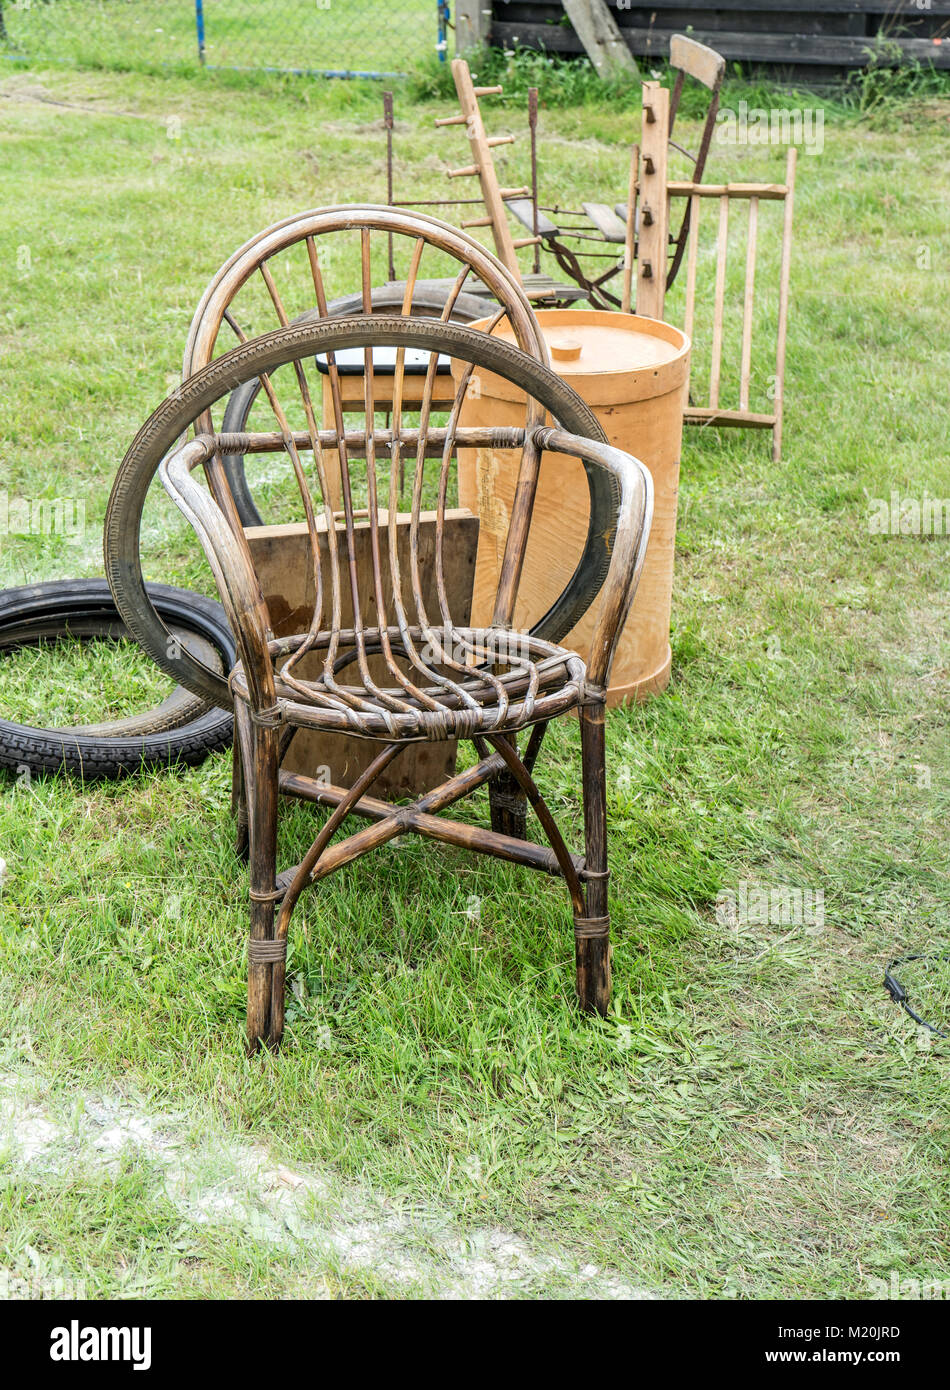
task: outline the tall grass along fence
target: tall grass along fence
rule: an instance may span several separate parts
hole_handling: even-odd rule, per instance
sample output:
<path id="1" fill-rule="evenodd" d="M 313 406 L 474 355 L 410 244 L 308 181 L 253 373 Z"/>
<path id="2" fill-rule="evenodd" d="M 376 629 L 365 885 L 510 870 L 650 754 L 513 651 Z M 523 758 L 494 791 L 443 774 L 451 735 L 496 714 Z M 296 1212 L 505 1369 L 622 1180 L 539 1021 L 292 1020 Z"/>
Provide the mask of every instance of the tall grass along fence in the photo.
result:
<path id="1" fill-rule="evenodd" d="M 208 67 L 251 70 L 324 73 L 329 75 L 382 77 L 408 73 L 437 54 L 444 60 L 452 38 L 451 0 L 0 0 L 0 52 L 6 59 L 143 69 Z"/>

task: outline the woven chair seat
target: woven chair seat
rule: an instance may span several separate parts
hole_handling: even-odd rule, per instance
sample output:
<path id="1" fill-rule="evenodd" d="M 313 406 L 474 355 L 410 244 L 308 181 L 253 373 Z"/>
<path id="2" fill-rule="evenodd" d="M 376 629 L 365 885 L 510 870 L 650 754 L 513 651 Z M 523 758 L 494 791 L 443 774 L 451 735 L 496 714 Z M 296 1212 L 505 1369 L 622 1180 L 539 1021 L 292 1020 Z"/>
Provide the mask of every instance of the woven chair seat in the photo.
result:
<path id="1" fill-rule="evenodd" d="M 406 686 L 353 683 L 353 668 L 360 669 L 359 652 L 352 632 L 338 633 L 331 663 L 329 652 L 334 635 L 327 630 L 313 637 L 303 634 L 271 641 L 270 650 L 275 666 L 276 703 L 258 721 L 337 731 L 371 739 L 435 741 L 517 730 L 573 709 L 587 699 L 585 664 L 576 653 L 540 639 L 498 628 L 452 628 L 450 638 L 441 631 L 389 627 L 385 633 L 392 656 L 407 665 Z M 313 659 L 322 658 L 323 672 L 318 679 L 282 678 L 281 659 L 300 653 Z M 247 677 L 239 660 L 228 680 L 235 698 L 249 702 Z M 362 648 L 369 661 L 383 650 L 380 629 L 365 629 Z M 414 685 L 411 656 L 422 648 L 428 654 L 426 683 Z M 439 656 L 448 657 L 457 666 L 454 679 Z M 457 667 L 468 666 L 470 675 L 463 675 Z"/>

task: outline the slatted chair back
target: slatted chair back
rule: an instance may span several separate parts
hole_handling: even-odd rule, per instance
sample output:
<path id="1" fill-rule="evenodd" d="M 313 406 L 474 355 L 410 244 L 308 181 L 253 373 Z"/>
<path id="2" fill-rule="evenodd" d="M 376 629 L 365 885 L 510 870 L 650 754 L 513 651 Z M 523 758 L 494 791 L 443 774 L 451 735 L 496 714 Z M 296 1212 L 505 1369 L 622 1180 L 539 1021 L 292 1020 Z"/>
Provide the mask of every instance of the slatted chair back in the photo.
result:
<path id="1" fill-rule="evenodd" d="M 777 462 L 781 458 L 784 399 L 785 360 L 788 319 L 794 189 L 797 152 L 794 146 L 787 150 L 785 180 L 783 184 L 733 183 L 722 185 L 670 182 L 669 196 L 686 198 L 689 209 L 687 271 L 683 330 L 693 339 L 699 304 L 697 277 L 701 237 L 700 212 L 704 200 L 718 203 L 715 250 L 715 280 L 711 309 L 708 305 L 703 327 L 708 330 L 711 346 L 707 404 L 692 401 L 684 413 L 685 424 L 750 427 L 772 430 L 772 458 Z M 770 380 L 765 409 L 751 410 L 753 371 L 753 341 L 759 236 L 759 211 L 762 203 L 782 203 L 781 237 L 774 350 L 763 374 Z M 747 207 L 745 264 L 743 285 L 737 407 L 725 407 L 721 401 L 725 336 L 724 332 L 731 207 Z"/>
<path id="2" fill-rule="evenodd" d="M 225 435 L 224 443 L 201 460 L 207 485 L 248 567 L 252 562 L 234 489 L 234 462 L 247 453 L 281 452 L 288 457 L 306 525 L 319 531 L 326 556 L 312 548 L 314 603 L 324 608 L 309 625 L 314 633 L 335 628 L 335 603 L 367 628 L 370 605 L 377 613 L 377 575 L 353 586 L 353 530 L 369 527 L 389 609 L 387 566 L 391 537 L 379 514 L 399 511 L 396 475 L 405 468 L 410 475 L 409 509 L 419 517 L 424 498 L 437 509 L 448 502 L 449 471 L 431 489 L 421 469 L 465 424 L 453 384 L 448 409 L 433 410 L 433 380 L 440 375 L 440 353 L 424 355 L 410 407 L 407 393 L 409 337 L 395 342 L 391 375 L 384 379 L 376 355 L 384 340 L 370 334 L 359 340 L 360 374 L 345 379 L 332 348 L 324 353 L 323 400 L 317 391 L 313 363 L 302 356 L 286 363 L 282 381 L 292 376 L 292 395 L 265 370 L 235 379 L 221 400 L 225 406 L 250 384 L 260 385 L 259 409 L 271 413 L 267 427 L 235 430 L 221 417 L 215 424 L 209 407 L 183 417 L 181 427 L 202 436 Z M 455 261 L 438 320 L 442 356 L 451 352 L 452 306 L 475 280 L 498 300 L 493 322 L 510 321 L 518 348 L 541 374 L 526 413 L 517 487 L 492 621 L 505 628 L 512 620 L 541 458 L 537 427 L 546 413 L 594 441 L 604 438 L 592 413 L 547 366 L 547 347 L 521 288 L 493 255 L 470 236 L 426 215 L 389 207 L 344 207 L 299 214 L 253 238 L 223 265 L 199 303 L 185 352 L 185 377 L 176 399 L 194 400 L 192 382 L 212 367 L 221 348 L 234 336 L 242 345 L 268 325 L 331 330 L 341 319 L 327 317 L 333 289 L 352 290 L 355 263 L 360 304 L 371 307 L 391 238 L 405 246 L 408 260 L 399 327 L 431 321 L 413 314 L 428 256 L 436 272 Z M 144 439 L 136 442 L 115 481 L 106 520 L 106 567 L 130 630 L 154 660 L 195 694 L 219 705 L 232 701 L 227 683 L 185 650 L 168 657 L 169 633 L 150 602 L 142 572 L 139 537 L 149 487 L 164 457 Z M 570 583 L 533 632 L 538 638 L 557 643 L 578 621 L 608 572 L 619 497 L 618 480 L 585 458 L 591 502 L 583 553 Z M 282 267 L 294 246 L 302 258 L 310 309 L 296 278 L 296 303 L 287 289 L 293 278 Z M 261 292 L 249 315 L 242 311 L 242 293 L 256 282 Z M 353 428 L 352 381 L 360 385 L 360 428 Z M 356 642 L 355 662 L 370 654 Z"/>
<path id="3" fill-rule="evenodd" d="M 309 322 L 330 317 L 326 265 L 358 247 L 362 311 L 372 313 L 374 289 L 385 279 L 396 237 L 408 242 L 408 262 L 401 313 L 411 317 L 426 253 L 440 252 L 458 264 L 456 276 L 446 287 L 440 320 L 450 322 L 457 299 L 475 279 L 498 301 L 493 323 L 509 319 L 520 347 L 545 361 L 547 351 L 518 279 L 471 237 L 426 215 L 387 208 L 342 207 L 308 213 L 265 230 L 233 255 L 212 281 L 194 316 L 186 347 L 183 376 L 190 376 L 212 358 L 224 322 L 242 343 L 249 337 L 239 318 L 241 292 L 256 278 L 262 282 L 278 326 L 286 327 L 292 319 L 281 288 L 278 259 L 304 245 L 313 301 L 304 312 Z M 344 607 L 351 612 L 361 679 L 376 697 L 361 631 L 368 595 L 360 592 L 354 530 L 357 514 L 351 448 L 346 439 L 343 381 L 333 352 L 326 360 L 329 391 L 323 394 L 338 447 L 328 455 L 318 447 L 314 453 L 319 494 L 316 511 L 289 422 L 290 418 L 271 379 L 263 373 L 259 380 L 292 461 L 312 543 L 313 577 L 317 599 L 308 640 L 286 663 L 287 680 L 293 682 L 297 667 L 325 625 L 338 631 Z M 380 400 L 373 347 L 362 352 L 363 412 L 367 423 L 360 455 L 364 467 L 373 579 L 372 595 L 381 623 L 381 654 L 391 672 L 396 670 L 382 618 L 385 556 L 398 568 L 397 526 L 389 527 L 382 542 L 378 515 L 383 501 L 388 515 L 395 516 L 399 509 L 405 452 L 402 436 L 406 379 L 406 350 L 397 350 L 394 374 Z M 419 418 L 412 496 L 412 589 L 421 628 L 430 632 L 428 617 L 421 605 L 422 586 L 417 546 L 425 461 L 431 452 L 433 401 L 440 358 L 430 353 L 420 401 L 413 403 Z M 236 526 L 239 519 L 228 468 L 217 453 L 204 466 L 216 502 Z M 381 499 L 373 424 L 379 409 L 393 416 L 388 496 Z M 296 387 L 312 444 L 317 439 L 319 408 L 302 362 L 295 362 Z M 415 662 L 416 650 L 407 630 L 412 626 L 402 606 L 401 576 L 392 572 L 392 600 L 409 662 Z M 444 618 L 445 594 L 442 546 L 446 477 L 444 468 L 440 488 L 436 578 Z M 522 452 L 524 496 L 533 496 L 539 460 L 537 448 L 529 442 Z M 514 518 L 508 573 L 518 567 L 527 518 Z M 329 586 L 325 587 L 314 527 L 321 514 L 329 553 Z M 327 648 L 324 677 L 334 686 L 335 641 Z M 525 423 L 529 431 L 543 422 L 543 411 L 530 402 Z M 334 513 L 342 512 L 346 554 L 341 554 Z M 496 611 L 498 622 L 511 621 L 507 596 Z M 212 428 L 209 416 L 197 423 L 196 432 Z"/>
<path id="4" fill-rule="evenodd" d="M 424 278 L 422 261 L 439 255 L 456 265 L 455 277 L 444 284 L 442 311 L 428 314 L 448 320 L 459 297 L 475 288 L 495 301 L 509 318 L 519 347 L 542 361 L 548 360 L 545 344 L 517 277 L 471 235 L 420 211 L 373 205 L 345 205 L 305 212 L 272 225 L 249 240 L 226 261 L 205 290 L 190 326 L 183 361 L 183 379 L 198 370 L 214 357 L 222 325 L 225 321 L 239 341 L 294 320 L 331 316 L 333 268 L 341 270 L 342 287 L 350 292 L 354 277 L 346 243 L 358 245 L 363 313 L 372 311 L 372 289 L 386 285 L 398 260 L 393 243 L 406 248 L 406 280 L 400 284 L 406 311 L 417 312 L 419 293 L 433 284 Z M 307 271 L 303 279 L 305 302 L 293 308 L 281 283 L 280 265 L 288 263 L 296 247 L 305 251 Z M 271 321 L 260 314 L 251 326 L 241 323 L 241 296 L 257 280 L 263 284 Z"/>
<path id="5" fill-rule="evenodd" d="M 473 237 L 423 213 L 373 206 L 345 206 L 306 212 L 261 231 L 230 257 L 207 287 L 192 320 L 183 360 L 183 380 L 205 365 L 218 351 L 222 325 L 228 325 L 227 347 L 233 337 L 242 342 L 272 327 L 333 317 L 341 310 L 368 313 L 382 307 L 408 316 L 422 314 L 450 321 L 464 299 L 468 318 L 475 288 L 486 300 L 489 313 L 494 302 L 498 319 L 509 318 L 519 347 L 547 363 L 547 349 L 519 280 Z M 227 461 L 228 490 L 221 487 L 215 464 L 209 473 L 220 504 L 231 509 L 234 523 L 253 524 L 261 520 L 248 494 L 241 457 Z M 351 289 L 357 256 L 360 292 L 358 309 L 333 296 L 332 278 L 345 266 L 344 288 Z M 438 258 L 438 269 L 454 268 L 454 275 L 438 281 L 424 278 L 424 270 Z M 403 260 L 407 278 L 395 285 L 386 283 L 390 265 Z M 329 384 L 335 397 L 342 396 L 336 364 L 330 363 Z M 329 476 L 335 507 L 341 507 L 339 480 L 334 472 Z M 245 415 L 253 394 L 242 399 Z"/>

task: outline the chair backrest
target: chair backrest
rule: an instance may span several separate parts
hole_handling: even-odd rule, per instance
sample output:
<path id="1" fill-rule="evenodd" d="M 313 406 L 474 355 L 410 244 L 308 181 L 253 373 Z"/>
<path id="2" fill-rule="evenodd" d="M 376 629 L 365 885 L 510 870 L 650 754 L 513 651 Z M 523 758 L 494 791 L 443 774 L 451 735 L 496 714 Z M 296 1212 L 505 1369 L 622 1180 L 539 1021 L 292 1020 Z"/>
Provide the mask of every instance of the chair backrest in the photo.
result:
<path id="1" fill-rule="evenodd" d="M 708 143 L 718 106 L 719 94 L 725 72 L 725 60 L 722 55 L 711 48 L 685 35 L 673 34 L 670 43 L 670 65 L 677 72 L 670 103 L 670 133 L 672 133 L 684 85 L 684 81 L 687 76 L 708 89 L 710 93 L 710 100 L 705 119 L 701 151 L 708 150 Z"/>
<path id="2" fill-rule="evenodd" d="M 286 657 L 278 676 L 283 688 L 313 694 L 312 680 L 299 681 L 296 667 L 310 652 L 322 657 L 319 701 L 353 710 L 366 702 L 337 679 L 338 669 L 355 660 L 363 685 L 391 715 L 415 719 L 407 700 L 435 709 L 434 688 L 463 705 L 473 700 L 467 681 L 498 683 L 493 671 L 523 664 L 529 694 L 547 645 L 568 633 L 599 592 L 610 562 L 621 497 L 616 475 L 587 459 L 590 507 L 583 555 L 564 591 L 532 627 L 524 648 L 516 641 L 492 652 L 461 630 L 446 596 L 444 547 L 453 460 L 469 449 L 511 450 L 519 457 L 516 501 L 511 509 L 492 622 L 505 629 L 512 621 L 549 415 L 574 436 L 591 441 L 588 452 L 611 451 L 591 409 L 550 368 L 503 340 L 462 325 L 400 316 L 365 316 L 305 322 L 247 342 L 191 377 L 161 410 L 167 418 L 147 435 L 153 457 L 191 425 L 200 426 L 196 440 L 175 453 L 162 478 L 197 529 L 228 605 L 227 560 L 247 576 L 248 554 L 243 532 L 233 531 L 223 459 L 232 452 L 285 455 L 305 513 L 310 546 L 313 611 L 306 631 L 284 648 L 274 643 L 261 597 L 251 603 L 249 582 L 231 616 L 242 644 L 248 630 L 258 633 L 243 659 L 258 670 L 263 700 L 274 678 L 265 656 Z M 525 393 L 523 425 L 502 427 L 469 423 L 473 384 L 492 373 Z M 232 389 L 258 377 L 278 428 L 231 433 L 214 424 Z M 364 429 L 347 428 L 339 359 L 352 351 L 359 357 Z M 434 591 L 423 570 L 418 542 L 425 501 L 435 512 Z M 399 473 L 404 461 L 412 471 L 407 556 L 391 519 L 399 513 Z M 452 361 L 452 402 L 438 423 L 431 405 L 441 356 Z M 317 357 L 325 364 L 329 417 L 318 422 L 312 385 Z M 421 392 L 410 408 L 406 406 L 407 356 L 415 351 L 424 370 Z M 384 353 L 392 373 L 385 395 L 388 425 L 379 420 L 378 378 Z M 212 497 L 184 482 L 191 467 L 204 466 Z M 357 525 L 369 531 L 370 569 L 359 567 Z M 334 513 L 330 469 L 339 470 L 343 521 Z M 386 666 L 385 682 L 370 672 L 369 659 L 379 655 Z M 365 517 L 356 505 L 358 488 L 365 493 Z"/>
<path id="3" fill-rule="evenodd" d="M 350 205 L 304 212 L 262 230 L 231 255 L 206 288 L 190 326 L 183 361 L 183 380 L 202 368 L 220 351 L 219 338 L 223 323 L 230 329 L 227 345 L 293 322 L 314 321 L 351 313 L 385 312 L 471 322 L 481 302 L 483 315 L 509 319 L 518 346 L 543 363 L 549 360 L 546 346 L 519 280 L 474 237 L 424 213 L 387 207 Z M 251 526 L 262 521 L 246 482 L 242 456 L 234 456 L 226 464 L 235 521 Z M 251 382 L 232 404 L 228 425 L 240 432 L 258 389 Z M 400 265 L 406 278 L 394 283 L 387 280 L 390 265 Z M 426 269 L 442 272 L 440 278 L 424 278 Z M 354 283 L 361 285 L 357 294 L 340 295 L 341 290 L 351 291 Z"/>
<path id="4" fill-rule="evenodd" d="M 693 163 L 692 181 L 698 184 L 702 181 L 718 113 L 720 91 L 725 73 L 725 60 L 718 52 L 685 35 L 673 34 L 670 44 L 670 65 L 677 71 L 670 99 L 669 118 L 669 143 Z M 685 149 L 672 138 L 686 76 L 708 89 L 710 94 L 698 147 L 695 153 Z M 679 230 L 674 236 L 672 257 L 667 270 L 667 290 L 673 284 L 684 254 L 689 232 L 691 209 L 687 204 Z"/>
<path id="5" fill-rule="evenodd" d="M 372 290 L 388 282 L 388 265 L 399 263 L 395 248 L 390 258 L 390 243 L 405 245 L 406 278 L 401 283 L 405 314 L 412 310 L 414 296 L 425 282 L 420 274 L 423 253 L 455 263 L 456 275 L 445 284 L 442 310 L 432 316 L 448 319 L 460 295 L 475 288 L 497 303 L 510 319 L 519 347 L 546 363 L 548 359 L 544 341 L 518 279 L 474 237 L 428 214 L 385 206 L 345 205 L 300 213 L 260 232 L 233 253 L 210 282 L 193 317 L 184 354 L 183 378 L 198 370 L 213 358 L 221 324 L 226 320 L 240 341 L 248 335 L 238 321 L 240 313 L 239 295 L 257 273 L 262 277 L 271 314 L 270 324 L 260 319 L 251 326 L 254 335 L 290 322 L 293 309 L 277 282 L 273 262 L 304 243 L 307 273 L 303 280 L 309 299 L 301 308 L 328 318 L 332 297 L 328 283 L 332 267 L 343 270 L 346 290 L 352 289 L 356 256 L 364 314 L 372 311 Z M 373 239 L 384 244 L 385 254 L 374 255 Z M 356 250 L 347 261 L 347 241 Z"/>

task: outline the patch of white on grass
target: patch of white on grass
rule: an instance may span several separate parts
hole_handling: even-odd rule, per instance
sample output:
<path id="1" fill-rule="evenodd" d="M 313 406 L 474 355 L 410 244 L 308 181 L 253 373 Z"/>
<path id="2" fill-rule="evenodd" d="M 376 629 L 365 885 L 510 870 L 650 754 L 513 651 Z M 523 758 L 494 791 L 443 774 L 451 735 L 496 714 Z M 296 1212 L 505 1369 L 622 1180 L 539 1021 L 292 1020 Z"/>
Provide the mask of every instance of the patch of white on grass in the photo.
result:
<path id="1" fill-rule="evenodd" d="M 149 1113 L 121 1097 L 85 1095 L 74 1101 L 68 1116 L 57 1117 L 50 1102 L 10 1076 L 0 1079 L 0 1149 L 14 1174 L 29 1169 L 32 1181 L 42 1181 L 43 1172 L 78 1177 L 114 1170 L 128 1156 L 146 1160 L 161 1176 L 165 1191 L 187 1223 L 236 1227 L 251 1240 L 308 1258 L 316 1265 L 351 1273 L 369 1272 L 397 1288 L 445 1299 L 558 1295 L 638 1300 L 657 1296 L 610 1272 L 561 1252 L 539 1248 L 519 1235 L 494 1227 L 466 1230 L 451 1211 L 430 1205 L 424 1207 L 378 1193 L 367 1185 L 345 1182 L 330 1171 L 296 1170 L 276 1161 L 263 1146 L 239 1142 L 222 1133 L 196 1132 L 181 1113 Z"/>

